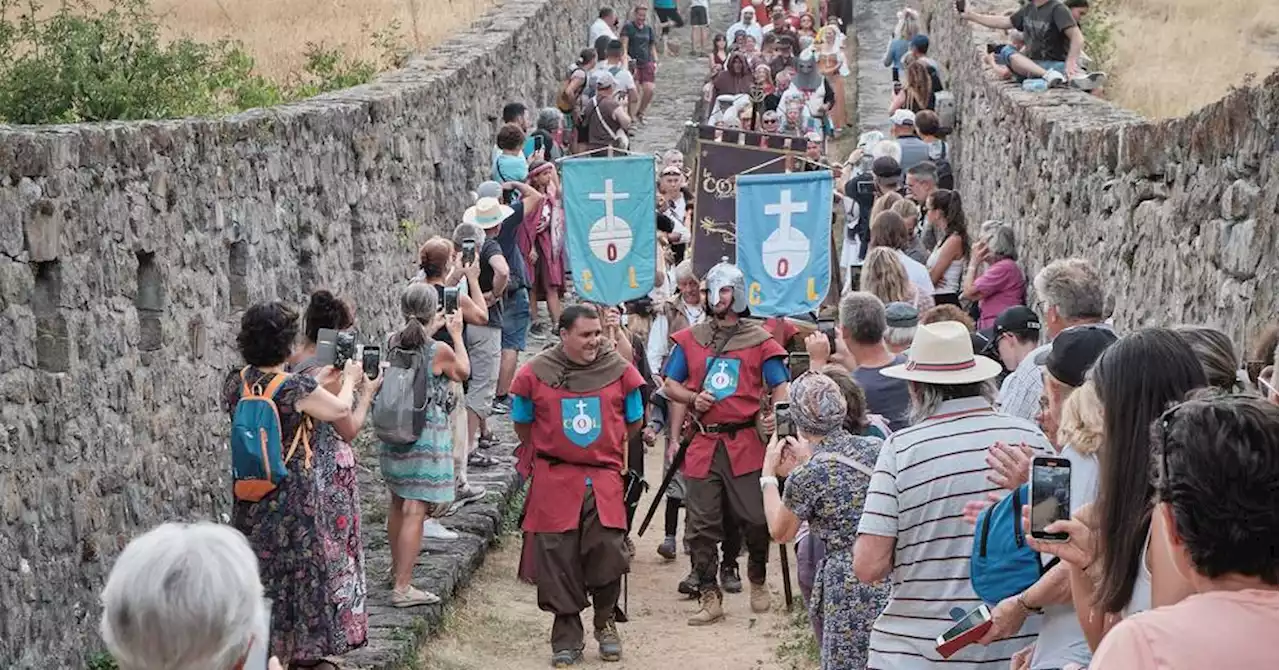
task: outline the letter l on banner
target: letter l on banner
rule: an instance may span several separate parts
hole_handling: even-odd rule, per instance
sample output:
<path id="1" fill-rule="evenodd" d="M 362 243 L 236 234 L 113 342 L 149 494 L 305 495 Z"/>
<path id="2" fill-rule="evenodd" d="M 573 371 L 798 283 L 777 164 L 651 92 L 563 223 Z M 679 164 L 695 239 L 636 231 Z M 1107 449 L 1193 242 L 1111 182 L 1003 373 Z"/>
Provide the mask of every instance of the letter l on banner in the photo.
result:
<path id="1" fill-rule="evenodd" d="M 738 265 L 746 277 L 748 303 L 753 316 L 790 316 L 816 311 L 830 288 L 830 247 L 833 183 L 832 173 L 826 170 L 780 174 L 751 174 L 738 176 L 736 212 L 737 224 L 736 248 Z"/>
<path id="2" fill-rule="evenodd" d="M 656 196 L 655 165 L 652 156 L 625 156 L 608 158 L 572 158 L 562 163 L 563 201 L 565 215 L 566 241 L 577 292 L 584 300 L 609 305 L 616 305 L 646 296 L 654 288 L 656 268 Z"/>

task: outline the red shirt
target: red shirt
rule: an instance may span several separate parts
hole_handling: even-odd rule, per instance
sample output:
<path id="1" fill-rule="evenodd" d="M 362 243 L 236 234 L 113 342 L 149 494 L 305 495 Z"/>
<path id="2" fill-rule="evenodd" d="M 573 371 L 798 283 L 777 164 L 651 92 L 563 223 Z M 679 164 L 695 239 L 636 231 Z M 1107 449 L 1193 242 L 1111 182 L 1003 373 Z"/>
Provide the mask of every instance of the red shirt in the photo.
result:
<path id="1" fill-rule="evenodd" d="M 526 532 L 558 533 L 577 529 L 589 479 L 594 492 L 599 518 L 604 527 L 619 529 L 627 528 L 622 476 L 627 439 L 624 402 L 628 393 L 644 385 L 643 377 L 631 364 L 619 379 L 600 389 L 586 393 L 574 393 L 550 387 L 539 380 L 527 364 L 517 374 L 510 389 L 511 393 L 531 400 L 534 408 L 531 444 L 521 446 L 532 450 L 532 475 L 523 527 Z"/>
<path id="2" fill-rule="evenodd" d="M 761 400 L 768 392 L 763 377 L 763 362 L 786 354 L 776 339 L 769 339 L 754 347 L 725 352 L 716 357 L 715 349 L 698 344 L 691 329 L 685 329 L 671 336 L 684 352 L 689 372 L 684 385 L 690 390 L 699 391 L 705 389 L 717 399 L 699 421 L 704 425 L 754 423 L 761 408 Z M 733 433 L 696 433 L 686 454 L 682 469 L 685 476 L 700 479 L 707 477 L 717 444 L 723 442 L 728 452 L 733 476 L 739 476 L 762 469 L 765 447 L 753 424 Z"/>

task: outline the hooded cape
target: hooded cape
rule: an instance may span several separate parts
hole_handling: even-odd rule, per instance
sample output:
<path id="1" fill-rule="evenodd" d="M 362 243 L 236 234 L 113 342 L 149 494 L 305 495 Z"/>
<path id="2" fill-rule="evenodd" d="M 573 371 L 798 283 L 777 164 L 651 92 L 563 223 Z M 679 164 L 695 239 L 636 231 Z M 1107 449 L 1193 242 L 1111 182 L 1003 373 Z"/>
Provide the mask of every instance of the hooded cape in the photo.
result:
<path id="1" fill-rule="evenodd" d="M 600 354 L 590 363 L 583 365 L 572 361 L 565 353 L 560 343 L 541 352 L 528 363 L 534 375 L 543 383 L 552 388 L 564 390 L 571 393 L 588 393 L 605 387 L 621 378 L 630 363 L 623 358 L 615 351 Z"/>

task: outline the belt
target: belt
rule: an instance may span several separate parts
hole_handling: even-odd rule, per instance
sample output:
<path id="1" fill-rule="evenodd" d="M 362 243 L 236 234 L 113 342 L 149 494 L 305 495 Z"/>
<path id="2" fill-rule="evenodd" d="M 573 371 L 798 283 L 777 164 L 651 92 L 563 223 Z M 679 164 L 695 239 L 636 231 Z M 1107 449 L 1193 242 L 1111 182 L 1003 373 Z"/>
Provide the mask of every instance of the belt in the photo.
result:
<path id="1" fill-rule="evenodd" d="M 702 425 L 699 423 L 698 428 L 703 432 L 720 434 L 735 433 L 741 430 L 754 427 L 755 422 L 740 422 L 742 423 Z"/>

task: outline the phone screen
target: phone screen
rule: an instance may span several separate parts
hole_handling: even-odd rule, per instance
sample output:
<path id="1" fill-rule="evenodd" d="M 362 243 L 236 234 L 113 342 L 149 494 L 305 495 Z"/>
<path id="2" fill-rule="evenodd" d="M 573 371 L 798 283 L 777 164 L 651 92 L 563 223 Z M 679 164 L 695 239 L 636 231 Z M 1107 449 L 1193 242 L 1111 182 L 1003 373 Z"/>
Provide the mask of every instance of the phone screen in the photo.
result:
<path id="1" fill-rule="evenodd" d="M 371 345 L 365 345 L 362 352 L 362 365 L 368 379 L 376 379 L 380 373 L 381 354 L 380 347 Z"/>
<path id="2" fill-rule="evenodd" d="M 452 287 L 444 289 L 444 310 L 446 314 L 451 314 L 457 311 L 458 307 L 458 298 L 459 292 L 456 287 Z"/>
<path id="3" fill-rule="evenodd" d="M 475 261 L 476 251 L 476 243 L 472 240 L 467 240 L 462 243 L 462 261 L 464 265 L 469 265 Z"/>
<path id="4" fill-rule="evenodd" d="M 810 367 L 810 358 L 808 353 L 804 352 L 791 352 L 788 356 L 788 365 L 790 369 L 792 380 L 809 371 Z"/>
<path id="5" fill-rule="evenodd" d="M 317 334 L 316 357 L 322 365 L 327 365 L 331 366 L 335 364 L 337 357 L 337 331 L 333 329 L 319 329 Z"/>
<path id="6" fill-rule="evenodd" d="M 795 435 L 794 427 L 792 421 L 790 413 L 790 404 L 785 402 L 774 404 L 775 420 L 775 433 L 779 438 L 791 436 Z"/>
<path id="7" fill-rule="evenodd" d="M 1063 540 L 1067 539 L 1067 533 L 1045 533 L 1044 528 L 1055 521 L 1069 519 L 1071 511 L 1070 493 L 1071 483 L 1070 462 L 1064 459 L 1054 458 L 1035 458 L 1032 463 L 1031 492 L 1031 530 L 1033 538 Z"/>
<path id="8" fill-rule="evenodd" d="M 981 605 L 968 614 L 962 619 L 956 623 L 942 635 L 942 638 L 949 641 L 961 635 L 979 625 L 990 619 L 989 614 Z"/>

